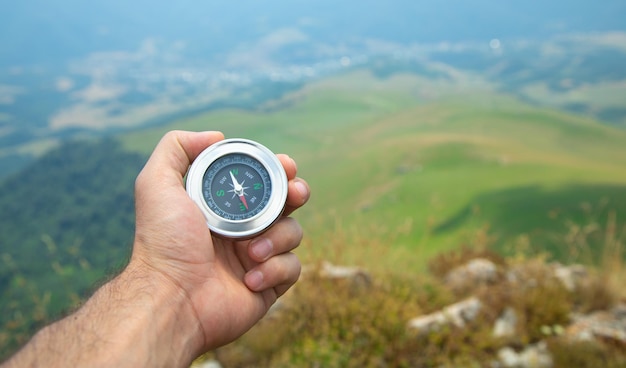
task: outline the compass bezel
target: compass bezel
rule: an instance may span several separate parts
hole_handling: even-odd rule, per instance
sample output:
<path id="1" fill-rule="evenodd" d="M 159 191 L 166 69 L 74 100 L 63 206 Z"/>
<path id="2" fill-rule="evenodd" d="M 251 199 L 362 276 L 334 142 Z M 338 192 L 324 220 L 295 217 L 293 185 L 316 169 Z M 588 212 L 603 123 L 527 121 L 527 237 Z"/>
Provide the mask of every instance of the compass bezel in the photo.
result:
<path id="1" fill-rule="evenodd" d="M 204 215 L 207 225 L 212 232 L 225 238 L 243 239 L 250 238 L 263 232 L 279 219 L 284 209 L 287 193 L 288 183 L 286 174 L 280 161 L 273 152 L 261 144 L 251 140 L 239 138 L 232 138 L 223 140 L 208 147 L 194 160 L 187 174 L 186 189 L 189 196 L 198 206 Z M 253 216 L 247 219 L 233 220 L 222 217 L 209 208 L 203 193 L 203 185 L 205 174 L 213 162 L 229 154 L 241 154 L 246 155 L 258 161 L 267 172 L 271 183 L 271 192 L 266 206 Z"/>

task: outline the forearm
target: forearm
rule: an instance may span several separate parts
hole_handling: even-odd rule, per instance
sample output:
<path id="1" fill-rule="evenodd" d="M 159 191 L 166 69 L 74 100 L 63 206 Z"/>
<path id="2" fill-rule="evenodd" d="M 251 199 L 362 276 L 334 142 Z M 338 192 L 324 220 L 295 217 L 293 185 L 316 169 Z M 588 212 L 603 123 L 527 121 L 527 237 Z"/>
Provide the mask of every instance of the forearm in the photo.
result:
<path id="1" fill-rule="evenodd" d="M 165 280 L 160 280 L 158 274 L 147 272 L 139 267 L 129 266 L 125 271 L 102 287 L 75 313 L 45 328 L 35 335 L 31 341 L 7 363 L 6 367 L 53 366 L 126 367 L 163 367 L 188 366 L 198 352 L 197 349 L 204 343 L 199 339 L 202 333 L 196 319 L 183 294 Z"/>

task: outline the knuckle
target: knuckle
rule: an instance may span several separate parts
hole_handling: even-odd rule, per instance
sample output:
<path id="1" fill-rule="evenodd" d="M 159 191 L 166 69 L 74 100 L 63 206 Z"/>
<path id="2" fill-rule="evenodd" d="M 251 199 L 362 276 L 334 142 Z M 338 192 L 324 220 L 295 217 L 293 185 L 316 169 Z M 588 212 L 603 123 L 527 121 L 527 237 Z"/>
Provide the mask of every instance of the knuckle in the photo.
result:
<path id="1" fill-rule="evenodd" d="M 302 227 L 296 219 L 290 217 L 286 217 L 281 220 L 281 229 L 280 233 L 285 239 L 285 243 L 288 244 L 290 249 L 298 246 L 302 240 L 304 233 Z"/>
<path id="2" fill-rule="evenodd" d="M 297 281 L 299 278 L 301 274 L 302 266 L 300 259 L 295 254 L 291 253 L 293 257 L 293 268 L 294 272 L 293 273 L 294 277 L 293 278 L 293 282 Z"/>
<path id="3" fill-rule="evenodd" d="M 170 130 L 164 134 L 163 139 L 168 140 L 176 139 L 180 134 L 182 132 L 179 130 Z"/>

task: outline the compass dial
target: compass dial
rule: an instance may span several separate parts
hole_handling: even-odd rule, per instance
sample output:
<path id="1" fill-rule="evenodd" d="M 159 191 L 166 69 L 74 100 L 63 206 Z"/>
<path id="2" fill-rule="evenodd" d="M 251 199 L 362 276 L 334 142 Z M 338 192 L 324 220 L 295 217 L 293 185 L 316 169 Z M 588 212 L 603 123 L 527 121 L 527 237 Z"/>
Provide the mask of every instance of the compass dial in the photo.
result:
<path id="1" fill-rule="evenodd" d="M 198 205 L 205 217 L 209 228 L 218 235 L 230 238 L 250 238 L 268 229 L 282 215 L 287 195 L 287 179 L 285 171 L 277 157 L 268 149 L 259 143 L 244 139 L 227 139 L 210 146 L 197 157 L 192 164 L 187 175 L 186 190 L 193 201 Z"/>
<path id="2" fill-rule="evenodd" d="M 203 178 L 203 196 L 209 208 L 219 216 L 228 220 L 243 220 L 248 219 L 260 213 L 267 205 L 271 194 L 272 188 L 270 176 L 267 170 L 259 161 L 248 155 L 234 153 L 219 158 L 210 165 Z"/>

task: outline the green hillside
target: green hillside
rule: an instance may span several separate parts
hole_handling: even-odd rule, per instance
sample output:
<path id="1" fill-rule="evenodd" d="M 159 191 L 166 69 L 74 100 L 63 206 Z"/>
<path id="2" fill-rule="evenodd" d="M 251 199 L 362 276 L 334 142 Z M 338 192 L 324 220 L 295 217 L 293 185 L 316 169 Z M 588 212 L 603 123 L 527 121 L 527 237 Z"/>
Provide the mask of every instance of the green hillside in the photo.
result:
<path id="1" fill-rule="evenodd" d="M 382 80 L 362 71 L 311 85 L 258 112 L 224 111 L 211 113 L 122 137 L 126 148 L 148 154 L 163 132 L 170 129 L 221 130 L 229 137 L 240 136 L 258 140 L 278 152 L 288 153 L 298 161 L 300 175 L 308 180 L 313 190 L 312 201 L 297 214 L 307 230 L 307 246 L 302 253 L 339 254 L 348 261 L 356 258 L 366 263 L 369 252 L 358 244 L 359 239 L 378 239 L 413 257 L 399 256 L 401 260 L 416 265 L 438 251 L 454 247 L 486 232 L 496 246 L 506 251 L 522 242 L 537 251 L 545 250 L 562 258 L 572 253 L 562 239 L 577 223 L 581 226 L 592 221 L 601 225 L 610 211 L 626 214 L 626 132 L 565 113 L 533 107 L 505 95 L 498 95 L 485 85 L 473 93 L 472 84 L 450 84 L 408 75 L 398 75 Z"/>
<path id="2" fill-rule="evenodd" d="M 309 204 L 295 214 L 305 227 L 305 239 L 298 251 L 305 264 L 323 259 L 342 264 L 358 264 L 376 272 L 420 273 L 436 253 L 464 245 L 489 245 L 502 252 L 547 252 L 561 260 L 589 262 L 602 253 L 608 219 L 617 218 L 616 236 L 626 236 L 626 131 L 558 111 L 534 107 L 495 91 L 490 85 L 466 76 L 453 80 L 395 74 L 382 80 L 363 70 L 306 85 L 303 89 L 253 110 L 219 110 L 98 142 L 71 143 L 52 150 L 22 172 L 0 182 L 3 219 L 0 223 L 0 312 L 0 347 L 0 358 L 25 341 L 39 325 L 57 317 L 87 293 L 95 282 L 125 262 L 132 240 L 133 224 L 132 185 L 141 166 L 165 130 L 222 130 L 226 136 L 256 139 L 277 152 L 289 153 L 298 162 L 299 174 L 311 184 L 312 196 Z"/>
<path id="3" fill-rule="evenodd" d="M 122 151 L 119 142 L 109 139 L 97 141 L 72 141 L 50 151 L 17 175 L 13 175 L 0 183 L 0 286 L 0 360 L 11 350 L 24 343 L 30 334 L 43 324 L 57 318 L 91 291 L 104 278 L 124 265 L 128 257 L 134 229 L 134 179 L 145 161 L 144 156 Z"/>

